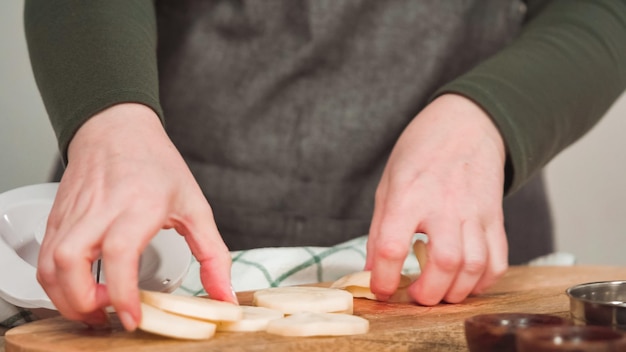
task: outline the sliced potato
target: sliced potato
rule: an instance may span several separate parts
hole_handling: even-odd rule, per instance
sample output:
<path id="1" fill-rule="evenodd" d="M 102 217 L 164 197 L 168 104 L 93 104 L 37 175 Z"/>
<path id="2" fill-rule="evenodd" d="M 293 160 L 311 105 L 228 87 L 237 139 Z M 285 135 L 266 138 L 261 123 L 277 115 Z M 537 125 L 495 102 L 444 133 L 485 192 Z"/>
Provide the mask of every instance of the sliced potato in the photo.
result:
<path id="1" fill-rule="evenodd" d="M 377 300 L 376 295 L 370 290 L 371 271 L 361 271 L 346 275 L 333 283 L 330 287 L 333 288 L 343 289 L 351 293 L 356 298 L 364 298 L 372 300 Z M 408 290 L 408 288 L 414 279 L 405 275 L 401 275 L 398 287 L 395 293 L 389 298 L 388 302 L 403 303 L 413 302 Z"/>
<path id="2" fill-rule="evenodd" d="M 161 292 L 147 291 L 144 290 L 140 292 L 141 296 L 141 301 L 147 304 L 169 312 L 192 318 L 213 321 L 238 321 L 244 316 L 241 307 L 232 303 L 214 300 L 207 298 L 175 295 Z"/>
<path id="3" fill-rule="evenodd" d="M 376 296 L 371 292 L 370 285 L 371 271 L 361 271 L 359 272 L 352 273 L 344 276 L 332 283 L 330 287 L 345 290 L 349 292 L 356 298 L 366 298 L 372 300 L 376 300 Z"/>
<path id="4" fill-rule="evenodd" d="M 211 338 L 214 334 L 216 330 L 216 325 L 210 322 L 193 319 L 166 312 L 148 304 L 141 303 L 141 308 L 142 318 L 137 327 L 144 331 L 168 337 L 180 339 L 191 339 L 198 340 Z"/>
<path id="5" fill-rule="evenodd" d="M 285 314 L 292 314 L 305 311 L 312 312 L 346 312 L 351 314 L 353 310 L 353 296 L 349 293 L 343 290 L 333 288 L 313 287 L 276 287 L 256 291 L 253 296 L 253 304 L 259 306 L 278 310 Z"/>
<path id="6" fill-rule="evenodd" d="M 363 334 L 368 332 L 369 328 L 369 324 L 368 320 L 354 315 L 333 313 L 305 312 L 300 312 L 284 318 L 271 321 L 266 329 L 268 333 L 285 336 L 333 336 Z"/>
<path id="7" fill-rule="evenodd" d="M 243 316 L 241 320 L 230 322 L 220 321 L 222 322 L 216 322 L 217 326 L 217 331 L 236 332 L 242 332 L 265 331 L 270 321 L 284 317 L 283 313 L 277 310 L 264 307 L 250 306 L 241 306 L 243 312 Z"/>
<path id="8" fill-rule="evenodd" d="M 341 288 L 352 294 L 354 298 L 363 298 L 371 300 L 377 300 L 375 294 L 371 291 L 369 287 L 353 286 L 349 286 Z"/>
<path id="9" fill-rule="evenodd" d="M 349 274 L 348 274 L 335 281 L 330 287 L 333 288 L 344 288 L 349 286 L 368 287 L 370 286 L 371 275 L 371 271 L 361 271 Z M 408 276 L 400 274 L 400 281 L 398 287 L 409 287 L 413 280 Z"/>

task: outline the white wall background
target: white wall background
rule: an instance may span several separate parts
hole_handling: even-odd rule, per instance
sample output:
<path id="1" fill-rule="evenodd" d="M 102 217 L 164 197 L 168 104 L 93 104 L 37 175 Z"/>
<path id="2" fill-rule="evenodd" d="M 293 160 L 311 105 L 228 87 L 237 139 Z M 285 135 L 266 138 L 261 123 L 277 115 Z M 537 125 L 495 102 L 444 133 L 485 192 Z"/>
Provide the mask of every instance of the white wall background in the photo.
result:
<path id="1" fill-rule="evenodd" d="M 626 265 L 626 154 L 626 96 L 623 96 L 600 123 L 581 140 L 558 156 L 548 167 L 548 181 L 556 225 L 556 235 L 557 249 L 575 254 L 581 264 L 601 264 Z M 52 170 L 53 162 L 57 152 L 55 139 L 32 76 L 23 32 L 22 1 L 11 0 L 0 3 L 0 87 L 0 193 L 17 187 L 47 181 Z"/>
<path id="2" fill-rule="evenodd" d="M 556 243 L 559 250 L 575 253 L 580 263 L 626 265 L 626 93 L 622 95 L 596 127 L 575 144 L 564 151 L 547 166 L 548 187 L 552 202 L 557 236 Z"/>
<path id="3" fill-rule="evenodd" d="M 22 7 L 24 2 L 20 0 L 11 0 L 0 3 L 0 53 L 0 192 L 20 186 L 46 181 L 51 169 L 52 161 L 57 151 L 56 142 L 32 75 L 23 30 Z"/>

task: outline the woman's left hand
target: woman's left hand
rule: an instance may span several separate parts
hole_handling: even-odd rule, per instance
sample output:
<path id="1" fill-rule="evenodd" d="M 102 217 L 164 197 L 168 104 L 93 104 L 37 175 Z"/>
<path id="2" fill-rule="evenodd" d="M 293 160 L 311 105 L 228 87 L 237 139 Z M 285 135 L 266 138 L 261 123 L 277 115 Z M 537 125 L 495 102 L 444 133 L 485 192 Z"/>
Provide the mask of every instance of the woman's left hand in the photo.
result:
<path id="1" fill-rule="evenodd" d="M 489 116 L 471 100 L 458 95 L 441 95 L 415 117 L 402 134 L 392 152 L 376 192 L 375 208 L 368 239 L 366 269 L 372 271 L 371 288 L 378 298 L 384 300 L 394 293 L 398 285 L 400 272 L 408 252 L 413 234 L 419 232 L 429 235 L 428 250 L 428 263 L 419 278 L 410 288 L 411 295 L 416 302 L 425 305 L 434 305 L 442 301 L 453 303 L 461 302 L 470 294 L 480 292 L 491 285 L 506 271 L 508 264 L 508 249 L 504 226 L 502 203 L 506 153 L 502 138 Z"/>

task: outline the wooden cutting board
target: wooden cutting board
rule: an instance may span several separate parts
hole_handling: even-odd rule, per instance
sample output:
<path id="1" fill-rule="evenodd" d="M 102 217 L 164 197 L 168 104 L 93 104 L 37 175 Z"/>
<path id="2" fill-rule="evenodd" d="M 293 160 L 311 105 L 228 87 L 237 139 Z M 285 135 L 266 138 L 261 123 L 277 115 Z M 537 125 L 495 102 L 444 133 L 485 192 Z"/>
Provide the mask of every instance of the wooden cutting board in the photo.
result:
<path id="1" fill-rule="evenodd" d="M 368 351 L 466 351 L 463 323 L 465 318 L 478 314 L 501 312 L 545 313 L 569 317 L 569 301 L 564 291 L 567 287 L 585 282 L 626 279 L 626 267 L 575 266 L 571 267 L 512 267 L 500 281 L 485 294 L 467 299 L 463 304 L 443 304 L 433 307 L 425 307 L 412 304 L 390 304 L 360 299 L 355 300 L 354 313 L 370 320 L 370 332 L 363 335 L 343 337 L 287 338 L 263 333 L 217 333 L 212 339 L 204 341 L 182 341 L 164 338 L 139 331 L 132 333 L 125 332 L 114 315 L 111 330 L 97 331 L 89 330 L 81 324 L 60 318 L 51 318 L 27 324 L 8 331 L 5 338 L 6 352 L 65 351 L 214 351 Z M 239 293 L 240 304 L 250 304 L 252 292 Z"/>

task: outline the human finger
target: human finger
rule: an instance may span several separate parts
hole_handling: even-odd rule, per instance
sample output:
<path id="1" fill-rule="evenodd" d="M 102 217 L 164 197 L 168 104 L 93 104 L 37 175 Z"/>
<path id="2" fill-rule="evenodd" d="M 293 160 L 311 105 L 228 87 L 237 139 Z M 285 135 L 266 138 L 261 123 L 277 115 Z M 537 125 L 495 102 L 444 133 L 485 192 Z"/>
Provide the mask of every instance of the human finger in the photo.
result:
<path id="1" fill-rule="evenodd" d="M 97 285 L 92 274 L 92 264 L 98 256 L 99 252 L 95 249 L 98 238 L 83 235 L 87 233 L 101 233 L 104 224 L 96 222 L 80 221 L 69 227 L 49 226 L 44 237 L 38 261 L 37 279 L 48 296 L 59 312 L 68 319 L 84 321 L 92 325 L 99 325 L 106 322 L 106 317 L 100 312 L 109 302 L 105 291 Z"/>
<path id="2" fill-rule="evenodd" d="M 479 294 L 492 285 L 505 273 L 508 267 L 508 245 L 505 230 L 502 222 L 494 222 L 492 226 L 488 227 L 486 233 L 486 242 L 487 250 L 489 254 L 486 269 L 472 291 L 472 294 Z"/>
<path id="3" fill-rule="evenodd" d="M 377 241 L 380 234 L 380 227 L 383 215 L 385 211 L 385 202 L 387 187 L 387 182 L 388 178 L 384 174 L 376 191 L 373 214 L 368 235 L 368 239 L 366 245 L 366 260 L 364 270 L 371 270 L 374 255 L 375 255 Z"/>
<path id="4" fill-rule="evenodd" d="M 231 258 L 230 253 L 222 239 L 213 218 L 213 214 L 210 207 L 204 198 L 195 202 L 189 202 L 196 205 L 191 206 L 185 217 L 175 225 L 176 230 L 184 236 L 194 256 L 200 265 L 200 278 L 207 293 L 211 298 L 234 303 L 238 303 L 237 298 L 233 290 L 231 282 Z"/>
<path id="5" fill-rule="evenodd" d="M 417 303 L 428 306 L 438 304 L 443 298 L 448 291 L 456 277 L 462 261 L 463 251 L 461 240 L 461 227 L 458 221 L 452 217 L 448 216 L 439 216 L 428 220 L 423 229 L 429 238 L 427 246 L 429 255 L 427 265 L 421 273 L 418 279 L 408 290 Z"/>
<path id="6" fill-rule="evenodd" d="M 467 220 L 462 223 L 461 228 L 462 256 L 462 262 L 459 271 L 450 288 L 444 297 L 444 301 L 451 303 L 458 303 L 464 300 L 470 294 L 485 271 L 487 267 L 489 254 L 486 239 L 485 231 L 479 223 L 471 220 Z"/>
<path id="7" fill-rule="evenodd" d="M 141 313 L 139 301 L 138 272 L 140 256 L 146 246 L 161 228 L 160 222 L 143 218 L 133 211 L 127 211 L 116 218 L 107 230 L 106 235 L 102 243 L 102 260 L 108 294 L 111 303 L 126 330 L 134 331 L 141 318 Z"/>
<path id="8" fill-rule="evenodd" d="M 400 197 L 396 193 L 389 196 L 383 201 L 378 214 L 377 227 L 373 227 L 368 240 L 368 248 L 369 268 L 372 272 L 371 285 L 372 292 L 381 300 L 386 300 L 396 291 L 400 278 L 400 274 L 409 249 L 410 244 L 417 225 L 415 219 L 419 218 L 420 210 L 412 200 L 413 198 Z"/>

